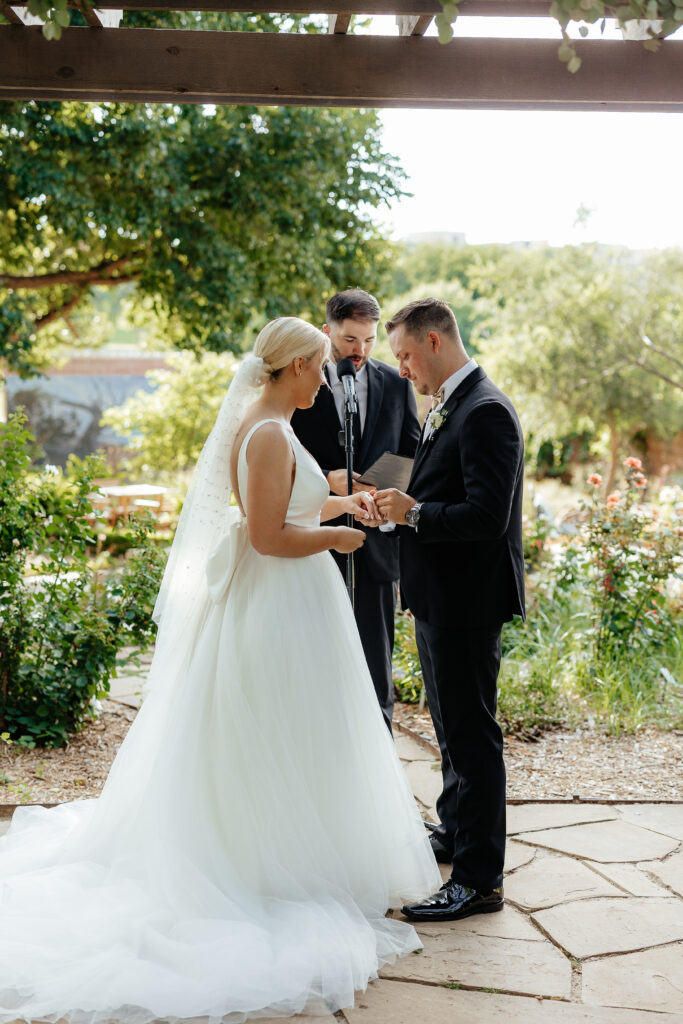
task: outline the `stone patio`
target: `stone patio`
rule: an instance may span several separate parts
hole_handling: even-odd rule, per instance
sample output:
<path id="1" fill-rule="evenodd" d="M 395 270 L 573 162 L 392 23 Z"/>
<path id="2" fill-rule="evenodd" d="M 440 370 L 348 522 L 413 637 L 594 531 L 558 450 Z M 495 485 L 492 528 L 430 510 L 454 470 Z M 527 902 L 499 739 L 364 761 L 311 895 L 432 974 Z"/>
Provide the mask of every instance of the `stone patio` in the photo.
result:
<path id="1" fill-rule="evenodd" d="M 288 1024 L 332 1024 L 335 1020 L 352 1024 L 494 1024 L 502 1021 L 524 1024 L 683 1024 L 683 804 L 526 804 L 509 806 L 504 910 L 497 914 L 473 917 L 463 921 L 419 927 L 423 950 L 386 967 L 364 993 L 358 993 L 355 1007 L 325 1018 L 288 1018 Z M 396 744 L 424 816 L 433 819 L 441 776 L 431 749 L 400 733 Z M 118 700 L 135 701 L 134 687 L 123 685 Z M 0 820 L 0 833 L 10 824 Z"/>

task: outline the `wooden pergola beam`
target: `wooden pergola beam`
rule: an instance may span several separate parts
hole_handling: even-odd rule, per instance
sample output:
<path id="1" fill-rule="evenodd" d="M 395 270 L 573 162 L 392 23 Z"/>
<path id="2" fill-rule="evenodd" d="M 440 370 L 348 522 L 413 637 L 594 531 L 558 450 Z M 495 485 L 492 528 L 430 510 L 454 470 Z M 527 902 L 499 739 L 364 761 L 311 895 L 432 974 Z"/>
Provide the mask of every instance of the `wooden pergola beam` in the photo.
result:
<path id="1" fill-rule="evenodd" d="M 177 10 L 182 11 L 277 13 L 315 13 L 331 15 L 338 14 L 339 0 L 97 0 L 97 9 L 161 11 Z M 462 0 L 459 9 L 461 16 L 522 16 L 547 17 L 550 11 L 550 0 Z M 442 10 L 439 0 L 343 0 L 345 13 L 369 15 L 382 14 L 433 17 Z M 17 0 L 13 7 L 21 7 L 26 5 L 27 0 Z M 79 0 L 69 0 L 68 7 L 79 7 Z"/>
<path id="2" fill-rule="evenodd" d="M 10 24 L 19 25 L 25 24 L 21 18 L 5 0 L 0 0 L 0 12 L 7 20 Z"/>
<path id="3" fill-rule="evenodd" d="M 58 41 L 45 41 L 39 28 L 4 26 L 0 28 L 0 99 L 16 99 L 184 102 L 383 107 L 448 107 L 452 108 L 683 111 L 683 41 L 665 40 L 658 53 L 649 53 L 639 43 L 614 40 L 581 40 L 575 44 L 584 63 L 579 74 L 571 75 L 557 57 L 556 40 L 461 38 L 443 46 L 434 38 L 280 33 L 242 33 L 140 29 L 105 29 L 69 28 Z"/>

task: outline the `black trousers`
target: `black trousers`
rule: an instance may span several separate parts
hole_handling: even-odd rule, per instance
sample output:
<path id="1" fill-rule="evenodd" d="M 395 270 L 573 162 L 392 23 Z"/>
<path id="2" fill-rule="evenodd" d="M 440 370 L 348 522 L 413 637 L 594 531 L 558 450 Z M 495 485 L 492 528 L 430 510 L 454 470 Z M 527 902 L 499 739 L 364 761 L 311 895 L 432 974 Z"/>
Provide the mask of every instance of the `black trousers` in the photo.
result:
<path id="1" fill-rule="evenodd" d="M 502 732 L 496 720 L 497 680 L 501 657 L 501 627 L 461 630 L 435 626 L 415 619 L 417 643 L 429 706 L 442 758 L 443 791 L 436 804 L 440 823 L 438 833 L 446 848 L 453 851 L 453 880 L 485 892 L 502 884 L 505 847 L 505 775 Z"/>
<path id="2" fill-rule="evenodd" d="M 394 691 L 392 671 L 392 656 L 394 641 L 394 619 L 398 589 L 397 581 L 377 582 L 371 578 L 361 557 L 356 556 L 355 561 L 355 617 L 367 663 L 380 706 L 387 725 L 391 733 L 394 702 Z M 335 559 L 345 578 L 346 568 L 345 557 L 335 553 Z"/>

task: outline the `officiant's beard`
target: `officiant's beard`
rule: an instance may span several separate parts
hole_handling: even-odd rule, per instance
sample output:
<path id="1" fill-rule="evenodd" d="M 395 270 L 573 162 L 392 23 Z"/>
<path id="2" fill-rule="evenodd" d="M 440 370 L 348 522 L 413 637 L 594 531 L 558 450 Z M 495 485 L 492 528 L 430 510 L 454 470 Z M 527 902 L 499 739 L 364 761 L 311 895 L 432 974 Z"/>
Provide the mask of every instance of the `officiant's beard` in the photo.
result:
<path id="1" fill-rule="evenodd" d="M 369 359 L 376 340 L 376 325 L 374 321 L 360 321 L 348 319 L 339 324 L 325 325 L 324 329 L 330 339 L 331 358 L 336 365 L 342 358 L 352 358 L 357 374 Z M 344 325 L 351 324 L 354 330 L 360 328 L 360 336 L 364 338 L 374 334 L 371 341 L 364 341 L 360 342 L 347 340 L 345 336 Z"/>

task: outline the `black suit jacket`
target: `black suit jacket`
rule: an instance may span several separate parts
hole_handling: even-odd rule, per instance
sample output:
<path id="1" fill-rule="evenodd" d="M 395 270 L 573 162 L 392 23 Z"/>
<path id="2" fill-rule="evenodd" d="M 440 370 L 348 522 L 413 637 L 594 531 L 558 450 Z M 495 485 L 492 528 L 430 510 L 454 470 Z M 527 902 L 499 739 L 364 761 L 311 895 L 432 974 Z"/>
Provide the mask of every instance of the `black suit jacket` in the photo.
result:
<path id="1" fill-rule="evenodd" d="M 511 619 L 514 614 L 524 615 L 524 563 L 522 542 L 523 434 L 512 402 L 491 382 L 479 366 L 459 386 L 445 404 L 446 419 L 442 426 L 418 449 L 407 493 L 422 503 L 418 531 L 406 526 L 400 528 L 400 576 L 403 602 L 419 620 L 455 628 L 495 625 Z"/>
<path id="2" fill-rule="evenodd" d="M 366 418 L 359 452 L 354 455 L 354 469 L 362 474 L 386 451 L 410 457 L 414 457 L 420 433 L 414 392 L 409 382 L 401 378 L 397 370 L 379 361 L 370 359 L 367 364 L 368 384 Z M 304 446 L 314 457 L 325 474 L 345 466 L 344 448 L 339 442 L 339 433 L 342 428 L 331 390 L 322 386 L 311 409 L 295 411 L 292 421 L 294 431 Z M 356 558 L 363 563 L 372 579 L 378 582 L 396 580 L 399 574 L 398 533 L 383 533 L 374 528 L 366 530 L 367 538 L 363 548 L 356 553 Z M 345 556 L 337 556 L 339 565 L 345 564 Z M 333 524 L 345 524 L 343 516 Z"/>

